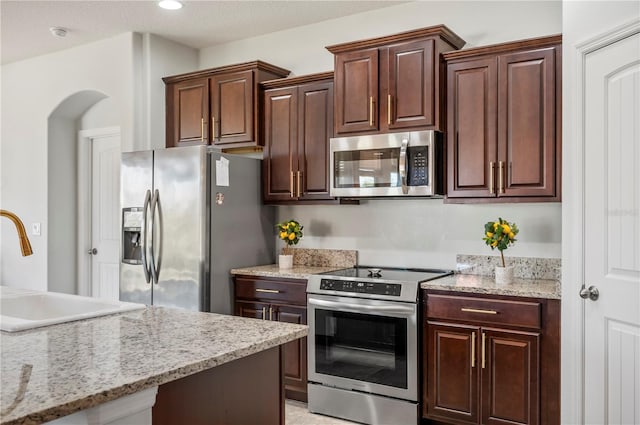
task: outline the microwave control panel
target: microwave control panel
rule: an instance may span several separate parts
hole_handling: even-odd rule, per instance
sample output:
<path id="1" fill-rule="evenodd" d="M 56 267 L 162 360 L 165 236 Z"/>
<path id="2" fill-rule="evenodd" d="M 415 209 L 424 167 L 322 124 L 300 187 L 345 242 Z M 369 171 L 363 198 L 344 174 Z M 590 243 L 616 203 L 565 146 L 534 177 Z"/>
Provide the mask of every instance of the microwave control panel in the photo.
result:
<path id="1" fill-rule="evenodd" d="M 428 176 L 428 146 L 409 146 L 407 149 L 407 158 L 409 166 L 408 168 L 407 185 L 410 186 L 422 186 L 429 185 Z"/>
<path id="2" fill-rule="evenodd" d="M 380 295 L 399 296 L 401 295 L 401 284 L 378 282 L 368 282 L 345 280 L 323 279 L 322 278 L 320 288 L 322 290 L 327 290 L 344 292 L 361 293 Z"/>

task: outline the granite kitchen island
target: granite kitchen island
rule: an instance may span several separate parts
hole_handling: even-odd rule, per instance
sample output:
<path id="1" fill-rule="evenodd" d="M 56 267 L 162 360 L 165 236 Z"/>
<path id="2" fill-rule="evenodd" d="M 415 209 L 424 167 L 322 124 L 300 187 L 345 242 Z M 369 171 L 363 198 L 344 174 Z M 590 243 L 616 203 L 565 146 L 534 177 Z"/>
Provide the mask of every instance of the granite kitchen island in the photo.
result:
<path id="1" fill-rule="evenodd" d="M 107 404 L 117 400 L 157 388 L 152 414 L 153 424 L 186 423 L 284 423 L 284 406 L 281 345 L 307 335 L 307 326 L 156 307 L 148 307 L 141 310 L 11 333 L 0 332 L 1 364 L 0 424 L 32 424 L 42 423 Z"/>

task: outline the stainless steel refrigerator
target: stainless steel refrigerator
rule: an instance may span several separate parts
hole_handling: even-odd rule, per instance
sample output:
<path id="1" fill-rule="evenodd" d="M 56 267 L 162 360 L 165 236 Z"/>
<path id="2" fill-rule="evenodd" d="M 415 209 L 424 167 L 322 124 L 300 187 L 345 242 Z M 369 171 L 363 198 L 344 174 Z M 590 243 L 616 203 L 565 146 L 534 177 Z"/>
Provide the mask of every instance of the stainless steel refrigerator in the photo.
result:
<path id="1" fill-rule="evenodd" d="M 274 263 L 274 212 L 272 207 L 261 205 L 260 160 L 246 157 L 223 154 L 206 146 L 193 146 L 122 154 L 121 171 L 121 213 L 120 300 L 200 311 L 231 314 L 233 287 L 229 272 L 231 268 Z"/>

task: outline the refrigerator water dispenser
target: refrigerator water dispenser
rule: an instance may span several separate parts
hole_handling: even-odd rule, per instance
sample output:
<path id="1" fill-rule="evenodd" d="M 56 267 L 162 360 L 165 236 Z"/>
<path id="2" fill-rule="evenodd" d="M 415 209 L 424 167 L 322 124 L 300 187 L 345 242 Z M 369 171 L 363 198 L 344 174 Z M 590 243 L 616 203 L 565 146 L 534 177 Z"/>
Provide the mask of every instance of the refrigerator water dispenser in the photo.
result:
<path id="1" fill-rule="evenodd" d="M 122 255 L 122 262 L 129 264 L 142 264 L 142 250 L 141 252 L 142 240 L 143 212 L 143 208 L 139 207 L 133 207 L 129 208 L 123 208 L 122 227 L 123 236 L 122 237 L 123 244 Z"/>

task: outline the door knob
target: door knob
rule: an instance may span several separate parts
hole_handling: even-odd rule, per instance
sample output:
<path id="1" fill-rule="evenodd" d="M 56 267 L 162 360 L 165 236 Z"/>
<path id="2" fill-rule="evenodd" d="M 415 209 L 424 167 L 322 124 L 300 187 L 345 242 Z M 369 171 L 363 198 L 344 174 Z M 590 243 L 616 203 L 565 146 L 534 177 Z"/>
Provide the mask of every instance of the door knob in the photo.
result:
<path id="1" fill-rule="evenodd" d="M 599 290 L 594 286 L 593 285 L 588 288 L 586 288 L 583 284 L 583 286 L 579 293 L 581 298 L 586 299 L 588 298 L 592 300 L 592 301 L 596 301 L 599 297 Z"/>
<path id="2" fill-rule="evenodd" d="M 86 252 L 90 255 L 96 255 L 98 252 L 99 251 L 95 248 L 91 248 L 93 249 L 90 249 Z"/>

